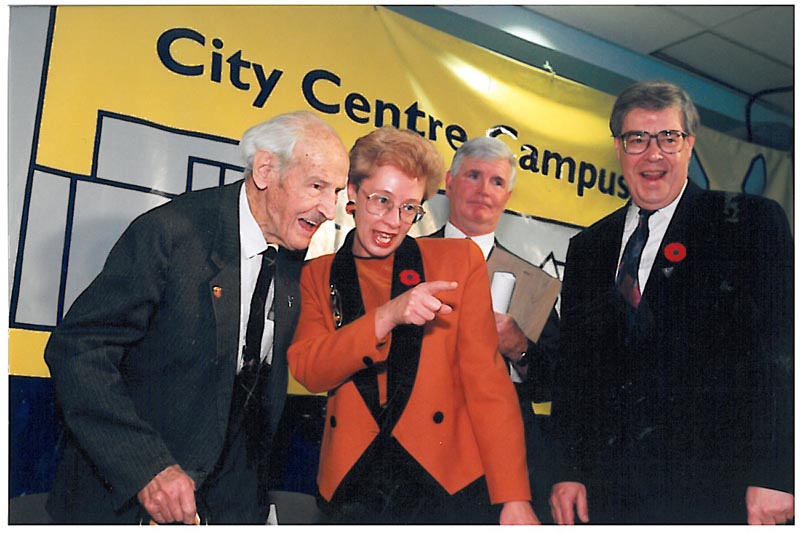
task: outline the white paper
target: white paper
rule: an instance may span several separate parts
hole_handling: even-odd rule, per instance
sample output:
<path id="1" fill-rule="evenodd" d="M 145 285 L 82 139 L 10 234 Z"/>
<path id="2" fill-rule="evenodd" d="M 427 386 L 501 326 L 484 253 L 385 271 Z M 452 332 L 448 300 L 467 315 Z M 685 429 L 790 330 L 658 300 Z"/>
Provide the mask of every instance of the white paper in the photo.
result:
<path id="1" fill-rule="evenodd" d="M 515 283 L 515 277 L 513 273 L 507 272 L 495 272 L 492 279 L 491 288 L 491 294 L 494 312 L 506 314 L 508 311 Z"/>

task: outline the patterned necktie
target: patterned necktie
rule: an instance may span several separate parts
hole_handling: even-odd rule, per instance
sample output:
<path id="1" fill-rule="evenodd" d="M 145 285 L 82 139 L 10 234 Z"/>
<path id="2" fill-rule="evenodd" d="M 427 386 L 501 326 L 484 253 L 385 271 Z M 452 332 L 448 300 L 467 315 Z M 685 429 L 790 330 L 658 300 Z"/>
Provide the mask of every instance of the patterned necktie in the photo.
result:
<path id="1" fill-rule="evenodd" d="M 626 244 L 615 283 L 622 296 L 634 309 L 638 308 L 641 299 L 641 295 L 638 274 L 639 267 L 642 251 L 648 238 L 649 230 L 648 224 L 650 216 L 656 211 L 640 209 L 638 225 Z"/>
<path id="2" fill-rule="evenodd" d="M 273 276 L 275 260 L 278 251 L 273 247 L 268 247 L 262 254 L 262 262 L 251 301 L 249 317 L 246 330 L 245 343 L 243 351 L 243 369 L 257 367 L 261 359 L 261 343 L 263 335 L 265 316 L 265 307 L 270 284 Z"/>

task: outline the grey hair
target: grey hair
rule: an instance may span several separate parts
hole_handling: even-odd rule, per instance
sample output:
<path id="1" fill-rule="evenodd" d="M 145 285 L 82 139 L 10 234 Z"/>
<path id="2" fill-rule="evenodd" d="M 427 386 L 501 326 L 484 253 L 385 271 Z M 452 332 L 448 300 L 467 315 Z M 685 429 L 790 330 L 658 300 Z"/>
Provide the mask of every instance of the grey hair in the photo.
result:
<path id="1" fill-rule="evenodd" d="M 699 114 L 691 98 L 686 91 L 677 85 L 663 80 L 644 80 L 633 84 L 624 90 L 618 97 L 614 104 L 611 115 L 609 125 L 612 134 L 615 138 L 623 133 L 621 130 L 626 116 L 630 111 L 637 108 L 658 111 L 673 107 L 678 108 L 682 114 L 683 126 L 686 133 L 695 136 L 700 123 Z"/>
<path id="2" fill-rule="evenodd" d="M 333 128 L 316 115 L 307 111 L 295 111 L 276 116 L 266 121 L 251 127 L 243 134 L 240 144 L 240 148 L 245 164 L 245 176 L 249 176 L 252 172 L 253 159 L 256 153 L 261 150 L 270 152 L 276 155 L 282 169 L 290 162 L 295 145 L 303 136 L 320 129 L 328 130 L 338 138 L 338 136 Z"/>
<path id="3" fill-rule="evenodd" d="M 457 175 L 464 158 L 468 157 L 482 161 L 508 160 L 511 168 L 511 174 L 509 184 L 509 190 L 513 190 L 515 184 L 516 174 L 516 158 L 512 150 L 502 141 L 493 137 L 484 136 L 472 139 L 464 143 L 456 152 L 453 158 L 450 169 L 451 175 Z"/>

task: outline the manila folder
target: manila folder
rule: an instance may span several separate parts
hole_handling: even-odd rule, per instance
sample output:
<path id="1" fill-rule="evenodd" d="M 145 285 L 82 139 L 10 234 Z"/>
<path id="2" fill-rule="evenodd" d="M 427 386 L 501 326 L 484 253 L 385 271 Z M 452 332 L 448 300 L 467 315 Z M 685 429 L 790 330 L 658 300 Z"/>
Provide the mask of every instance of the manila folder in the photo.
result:
<path id="1" fill-rule="evenodd" d="M 512 316 L 528 338 L 536 342 L 540 335 L 560 291 L 561 282 L 538 268 L 530 264 L 499 246 L 495 246 L 492 251 L 487 261 L 490 282 L 495 272 L 512 272 L 516 279 L 509 307 L 508 314 Z"/>

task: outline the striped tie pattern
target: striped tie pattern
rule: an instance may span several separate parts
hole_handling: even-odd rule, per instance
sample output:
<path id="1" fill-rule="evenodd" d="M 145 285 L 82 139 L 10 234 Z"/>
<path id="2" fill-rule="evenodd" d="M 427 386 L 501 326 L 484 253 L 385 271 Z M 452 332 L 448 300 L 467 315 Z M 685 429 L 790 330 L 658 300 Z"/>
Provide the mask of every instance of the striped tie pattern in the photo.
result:
<path id="1" fill-rule="evenodd" d="M 655 211 L 639 209 L 639 221 L 637 227 L 627 242 L 622 258 L 615 282 L 618 290 L 629 305 L 637 309 L 641 300 L 641 294 L 638 276 L 639 267 L 642 251 L 649 236 L 649 218 Z"/>

